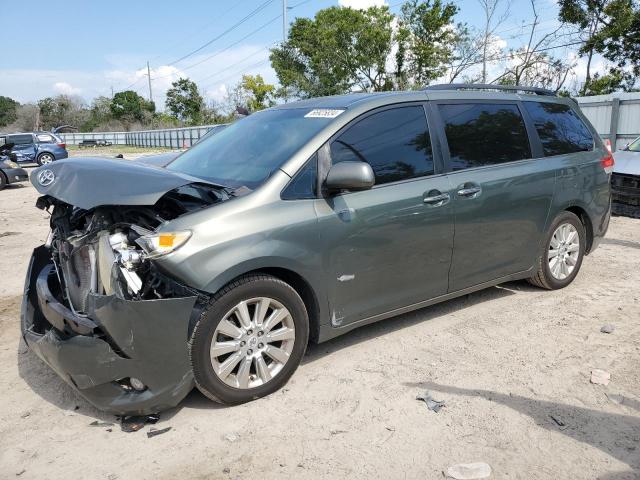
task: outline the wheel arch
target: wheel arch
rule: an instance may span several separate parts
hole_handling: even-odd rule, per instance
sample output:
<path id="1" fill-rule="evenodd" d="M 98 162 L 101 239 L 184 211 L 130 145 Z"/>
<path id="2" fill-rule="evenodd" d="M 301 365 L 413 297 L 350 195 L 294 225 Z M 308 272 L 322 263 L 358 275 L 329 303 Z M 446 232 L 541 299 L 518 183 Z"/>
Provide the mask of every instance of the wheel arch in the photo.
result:
<path id="1" fill-rule="evenodd" d="M 574 214 L 579 218 L 585 229 L 586 237 L 585 256 L 589 253 L 592 247 L 594 235 L 592 222 L 586 210 L 582 206 L 576 205 L 570 205 L 563 210 L 570 212 Z"/>
<path id="2" fill-rule="evenodd" d="M 222 289 L 227 285 L 244 276 L 252 274 L 267 274 L 279 279 L 290 285 L 300 296 L 306 307 L 309 319 L 309 340 L 314 343 L 318 343 L 321 319 L 323 315 L 323 310 L 321 306 L 321 293 L 314 288 L 311 281 L 304 275 L 292 268 L 281 266 L 272 266 L 268 263 L 263 265 L 257 265 L 247 266 L 241 269 L 235 269 L 231 272 L 227 272 L 219 276 L 217 282 L 212 282 L 206 290 L 212 294 Z"/>

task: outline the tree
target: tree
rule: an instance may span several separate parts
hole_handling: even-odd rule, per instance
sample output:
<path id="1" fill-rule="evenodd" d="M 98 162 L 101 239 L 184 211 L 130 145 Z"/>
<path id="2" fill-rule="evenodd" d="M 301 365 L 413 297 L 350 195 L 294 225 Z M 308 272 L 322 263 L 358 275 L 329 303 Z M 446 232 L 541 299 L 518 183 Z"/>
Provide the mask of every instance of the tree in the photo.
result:
<path id="1" fill-rule="evenodd" d="M 55 97 L 47 97 L 38 101 L 38 105 L 40 114 L 39 121 L 39 127 L 48 130 L 61 125 L 71 125 L 76 126 L 84 124 L 89 117 L 89 113 L 83 104 L 82 98 L 65 95 L 59 95 Z"/>
<path id="2" fill-rule="evenodd" d="M 200 94 L 197 85 L 192 81 L 186 78 L 181 78 L 172 83 L 171 87 L 166 94 L 166 107 L 175 117 L 188 124 L 195 125 L 201 122 L 203 111 L 205 106 L 203 97 Z"/>
<path id="3" fill-rule="evenodd" d="M 431 81 L 444 75 L 447 70 L 447 65 L 453 57 L 453 46 L 457 39 L 459 34 L 452 22 L 458 8 L 452 3 L 444 3 L 440 0 L 408 0 L 402 7 L 397 34 L 398 50 L 396 56 L 396 77 L 399 88 L 404 88 L 408 85 L 424 86 Z"/>
<path id="4" fill-rule="evenodd" d="M 482 70 L 481 79 L 482 83 L 487 83 L 487 67 L 488 63 L 491 59 L 491 53 L 496 39 L 495 32 L 508 18 L 511 4 L 510 0 L 477 0 L 483 10 L 484 16 L 484 21 L 482 31 L 481 43 L 482 49 Z"/>
<path id="5" fill-rule="evenodd" d="M 81 132 L 90 132 L 102 125 L 106 124 L 112 119 L 111 104 L 112 100 L 109 98 L 104 96 L 100 96 L 93 99 L 89 112 L 88 119 L 82 124 L 79 127 Z"/>
<path id="6" fill-rule="evenodd" d="M 266 84 L 261 75 L 243 75 L 241 83 L 241 87 L 248 93 L 248 99 L 247 104 L 248 110 L 252 112 L 264 109 L 274 105 L 273 96 L 275 90 L 275 86 L 270 84 Z"/>
<path id="7" fill-rule="evenodd" d="M 510 52 L 507 65 L 503 73 L 490 83 L 515 85 L 538 86 L 556 91 L 560 91 L 574 66 L 572 63 L 552 57 L 546 52 L 559 43 L 565 36 L 563 32 L 564 24 L 557 25 L 553 30 L 543 34 L 539 34 L 540 19 L 537 8 L 536 0 L 530 0 L 533 16 L 533 21 L 530 26 L 525 45 Z"/>
<path id="8" fill-rule="evenodd" d="M 143 121 L 151 116 L 155 111 L 155 104 L 145 99 L 133 90 L 126 90 L 128 91 L 117 92 L 111 101 L 110 106 L 110 110 L 113 117 L 124 122 L 129 123 L 135 121 Z"/>
<path id="9" fill-rule="evenodd" d="M 364 91 L 379 91 L 389 88 L 386 61 L 391 51 L 393 34 L 391 24 L 393 17 L 389 12 L 388 7 L 373 7 L 366 10 L 356 10 L 349 8 L 331 7 L 317 12 L 314 19 L 298 18 L 292 23 L 287 41 L 275 48 L 271 49 L 270 59 L 280 83 L 285 90 L 300 98 L 347 93 L 356 87 Z"/>
<path id="10" fill-rule="evenodd" d="M 629 89 L 629 85 L 634 80 L 632 76 L 623 72 L 616 68 L 611 68 L 607 74 L 600 75 L 597 71 L 581 91 L 581 95 L 587 96 L 598 95 L 606 95 L 617 91 Z"/>
<path id="11" fill-rule="evenodd" d="M 17 110 L 20 105 L 18 102 L 9 97 L 4 96 L 0 96 L 0 126 L 6 126 L 16 121 L 17 119 Z"/>
<path id="12" fill-rule="evenodd" d="M 580 95 L 585 95 L 591 88 L 590 84 L 592 79 L 591 69 L 593 57 L 597 50 L 604 50 L 606 44 L 611 40 L 606 37 L 613 33 L 611 26 L 613 20 L 616 24 L 614 31 L 621 27 L 617 20 L 610 16 L 621 8 L 624 12 L 631 3 L 625 0 L 559 0 L 560 9 L 559 14 L 559 20 L 576 27 L 579 39 L 584 42 L 578 51 L 580 56 L 587 59 L 585 80 L 580 91 Z M 595 90 L 599 90 L 603 84 L 602 77 L 598 76 L 600 85 Z M 625 20 L 621 19 L 624 31 Z"/>
<path id="13" fill-rule="evenodd" d="M 605 58 L 615 63 L 620 70 L 630 70 L 636 78 L 640 75 L 640 9 L 636 0 L 613 0 L 605 3 L 600 20 L 604 26 L 594 34 L 585 47 L 592 44 L 595 51 L 602 54 Z M 632 88 L 635 83 L 635 78 L 631 83 L 627 88 Z"/>

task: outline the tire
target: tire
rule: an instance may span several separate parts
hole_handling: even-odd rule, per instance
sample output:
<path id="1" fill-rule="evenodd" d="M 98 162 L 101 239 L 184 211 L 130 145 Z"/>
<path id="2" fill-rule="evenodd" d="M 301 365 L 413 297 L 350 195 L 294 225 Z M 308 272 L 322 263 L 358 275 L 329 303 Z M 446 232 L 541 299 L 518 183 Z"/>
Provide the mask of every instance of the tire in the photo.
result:
<path id="1" fill-rule="evenodd" d="M 586 242 L 586 231 L 580 219 L 573 213 L 565 211 L 557 216 L 552 223 L 546 235 L 542 252 L 538 258 L 536 274 L 529 279 L 530 283 L 541 288 L 552 290 L 563 288 L 570 284 L 578 274 L 584 257 Z M 579 242 L 576 248 L 574 241 L 563 241 L 563 233 L 561 226 L 564 231 L 566 237 Z M 553 253 L 557 251 L 560 255 L 556 257 Z M 552 261 L 555 256 L 557 261 Z M 565 257 L 566 261 L 561 259 Z"/>
<path id="2" fill-rule="evenodd" d="M 46 152 L 41 154 L 37 157 L 37 164 L 40 166 L 50 163 L 55 160 L 55 157 L 50 153 Z"/>
<path id="3" fill-rule="evenodd" d="M 0 190 L 2 190 L 8 185 L 8 181 L 6 176 L 3 171 L 2 173 L 0 170 Z"/>
<path id="4" fill-rule="evenodd" d="M 296 370 L 305 352 L 309 334 L 309 321 L 304 302 L 291 286 L 277 278 L 263 274 L 254 274 L 241 277 L 226 286 L 215 295 L 196 323 L 189 341 L 189 355 L 197 388 L 211 400 L 226 404 L 239 404 L 271 394 L 281 388 Z M 214 340 L 214 333 L 217 346 L 235 344 L 229 352 L 216 357 L 215 353 L 224 351 L 225 347 L 212 351 L 211 347 Z M 242 324 L 238 307 L 244 301 L 246 316 L 252 323 L 247 327 Z M 279 335 L 287 336 L 286 340 L 278 341 Z M 233 364 L 238 360 L 230 370 L 224 366 Z M 296 336 L 291 339 L 291 328 Z M 289 353 L 286 357 L 281 352 Z M 258 323 L 260 317 L 265 319 Z M 268 307 L 260 308 L 268 303 Z M 284 361 L 276 361 L 276 357 Z"/>

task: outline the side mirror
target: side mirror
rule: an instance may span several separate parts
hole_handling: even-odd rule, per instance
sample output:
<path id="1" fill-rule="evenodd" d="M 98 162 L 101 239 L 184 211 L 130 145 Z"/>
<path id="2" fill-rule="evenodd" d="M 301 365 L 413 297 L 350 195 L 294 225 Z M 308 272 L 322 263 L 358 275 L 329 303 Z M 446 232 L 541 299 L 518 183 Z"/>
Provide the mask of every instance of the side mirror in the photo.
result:
<path id="1" fill-rule="evenodd" d="M 370 165 L 366 162 L 352 161 L 344 161 L 336 164 L 332 166 L 328 173 L 325 183 L 326 188 L 331 191 L 350 190 L 364 190 L 369 189 L 375 184 L 375 175 Z"/>

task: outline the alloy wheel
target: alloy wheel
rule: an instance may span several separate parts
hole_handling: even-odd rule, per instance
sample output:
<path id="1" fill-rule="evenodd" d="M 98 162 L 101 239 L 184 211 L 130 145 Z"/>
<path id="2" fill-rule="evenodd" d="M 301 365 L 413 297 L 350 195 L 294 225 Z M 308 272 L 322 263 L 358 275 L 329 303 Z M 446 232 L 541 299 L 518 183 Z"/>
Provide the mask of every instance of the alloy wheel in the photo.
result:
<path id="1" fill-rule="evenodd" d="M 241 389 L 250 389 L 266 384 L 278 375 L 288 361 L 294 346 L 296 333 L 293 319 L 288 309 L 274 298 L 260 297 L 241 301 L 226 314 L 216 327 L 211 343 L 210 356 L 214 372 L 221 381 L 230 386 Z"/>
<path id="2" fill-rule="evenodd" d="M 40 163 L 42 165 L 48 164 L 52 162 L 53 160 L 53 156 L 49 154 L 44 154 L 39 157 Z"/>
<path id="3" fill-rule="evenodd" d="M 548 253 L 548 257 L 549 269 L 554 278 L 558 280 L 563 280 L 571 275 L 577 264 L 580 253 L 580 238 L 577 230 L 575 226 L 569 223 L 563 223 L 556 229 L 551 238 Z"/>

